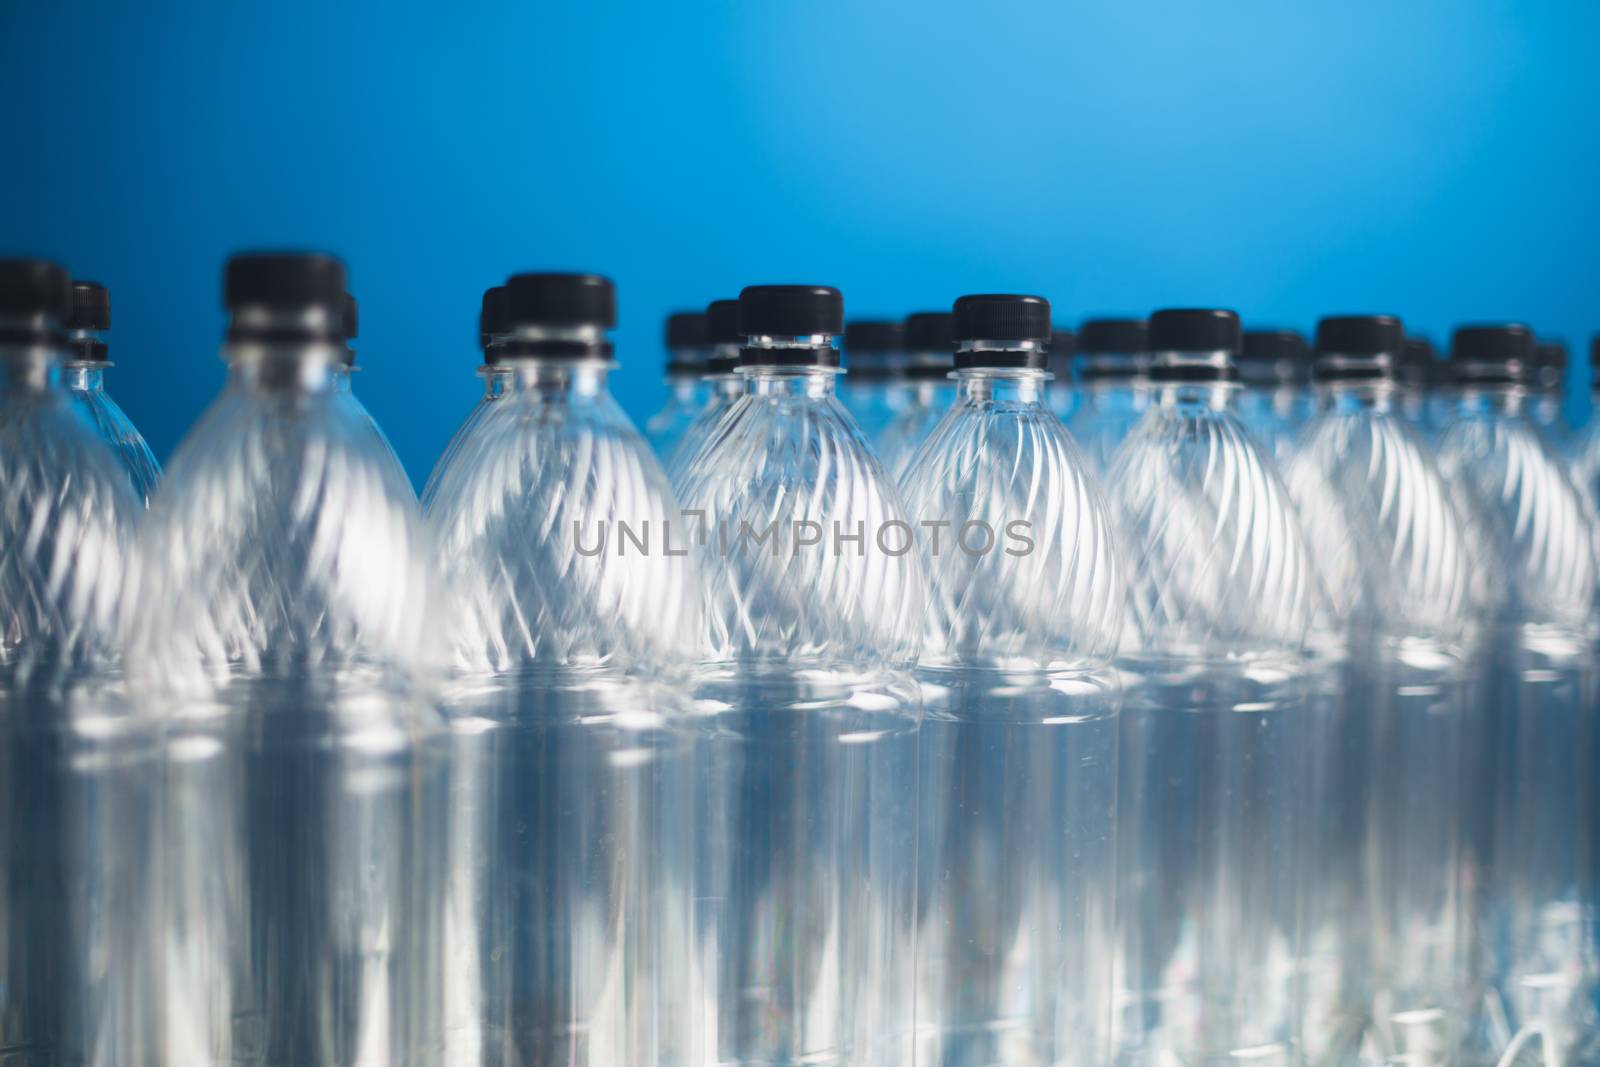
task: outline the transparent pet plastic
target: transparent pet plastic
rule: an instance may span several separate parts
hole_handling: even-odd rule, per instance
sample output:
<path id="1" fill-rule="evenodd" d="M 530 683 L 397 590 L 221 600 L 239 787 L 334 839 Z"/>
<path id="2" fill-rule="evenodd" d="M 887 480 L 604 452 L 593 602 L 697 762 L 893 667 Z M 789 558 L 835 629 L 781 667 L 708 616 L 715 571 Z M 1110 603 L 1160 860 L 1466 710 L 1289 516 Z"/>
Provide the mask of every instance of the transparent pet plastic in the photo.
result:
<path id="1" fill-rule="evenodd" d="M 919 1063 L 936 1065 L 1106 1063 L 1110 1054 L 1118 685 L 1110 666 L 1121 631 L 1124 585 L 1108 508 L 1066 430 L 1045 404 L 1045 374 L 1035 370 L 958 370 L 957 400 L 909 465 L 905 483 L 907 509 L 914 522 L 943 524 L 943 537 L 920 542 L 931 589 L 918 671 L 926 708 L 919 744 L 918 950 L 916 1024 Z"/>
<path id="2" fill-rule="evenodd" d="M 63 382 L 71 398 L 111 448 L 128 478 L 136 497 L 146 506 L 160 476 L 160 467 L 143 437 L 114 399 L 106 392 L 104 384 L 105 364 L 73 362 L 63 369 Z"/>
<path id="3" fill-rule="evenodd" d="M 941 377 L 919 377 L 907 383 L 909 395 L 905 404 L 875 440 L 876 451 L 884 466 L 896 480 L 901 478 L 912 457 L 934 427 L 949 409 L 954 397 L 954 391 L 950 382 Z"/>
<path id="4" fill-rule="evenodd" d="M 1447 484 L 1428 446 L 1394 409 L 1395 385 L 1376 379 L 1326 384 L 1323 411 L 1307 425 L 1286 475 L 1326 591 L 1336 690 L 1318 709 L 1308 777 L 1309 823 L 1306 829 L 1311 895 L 1306 919 L 1305 1042 L 1308 1062 L 1331 1064 L 1363 1062 L 1454 1063 L 1463 1028 L 1468 971 L 1462 886 L 1463 810 L 1462 758 L 1467 722 L 1465 652 L 1470 612 L 1470 552 Z"/>
<path id="5" fill-rule="evenodd" d="M 765 1065 L 910 1063 L 918 695 L 908 673 L 923 627 L 924 581 L 901 497 L 835 396 L 832 368 L 745 367 L 748 388 L 683 479 L 685 512 L 705 525 L 707 648 L 697 680 L 696 928 L 702 1056 L 707 1063 Z"/>
<path id="6" fill-rule="evenodd" d="M 668 379 L 668 396 L 663 406 L 648 418 L 644 426 L 644 435 L 661 463 L 666 464 L 677 451 L 686 433 L 709 401 L 711 391 L 703 376 L 680 374 Z"/>
<path id="7" fill-rule="evenodd" d="M 1252 436 L 1266 448 L 1280 468 L 1287 465 L 1295 450 L 1301 433 L 1316 411 L 1315 397 L 1310 387 L 1296 383 L 1243 385 L 1236 398 L 1235 406 L 1240 422 Z"/>
<path id="8" fill-rule="evenodd" d="M 856 421 L 863 434 L 869 441 L 876 440 L 888 426 L 912 401 L 913 388 L 901 375 L 881 372 L 869 377 L 847 375 L 839 388 L 841 402 Z"/>
<path id="9" fill-rule="evenodd" d="M 1311 723 L 1303 646 L 1311 621 L 1316 576 L 1287 492 L 1269 458 L 1228 410 L 1230 386 L 1167 383 L 1116 455 L 1107 478 L 1130 576 L 1123 650 L 1127 695 L 1122 716 L 1119 804 L 1120 932 L 1116 1027 L 1120 1056 L 1132 1062 L 1296 1062 L 1298 914 L 1305 895 L 1299 858 L 1302 772 Z"/>
<path id="10" fill-rule="evenodd" d="M 493 364 L 485 364 L 478 372 L 484 381 L 484 393 L 452 436 L 430 473 L 420 498 L 421 505 L 425 512 L 432 511 L 434 501 L 441 492 L 457 492 L 454 488 L 446 489 L 455 479 L 464 476 L 461 461 L 464 443 L 471 440 L 479 422 L 488 415 L 493 405 L 504 393 L 510 371 Z"/>
<path id="11" fill-rule="evenodd" d="M 678 487 L 698 455 L 714 438 L 723 417 L 745 392 L 745 379 L 736 372 L 708 376 L 710 397 L 693 422 L 683 435 L 676 449 L 666 464 L 669 478 L 674 487 Z"/>
<path id="12" fill-rule="evenodd" d="M 1488 628 L 1476 652 L 1483 664 L 1469 737 L 1467 782 L 1481 784 L 1468 796 L 1468 868 L 1474 960 L 1474 1008 L 1466 1054 L 1469 1062 L 1520 1062 L 1519 1055 L 1545 1065 L 1600 1063 L 1595 997 L 1600 978 L 1596 955 L 1594 842 L 1600 837 L 1593 788 L 1597 770 L 1595 675 L 1590 631 L 1597 575 L 1593 521 L 1588 503 L 1555 450 L 1524 415 L 1524 395 L 1517 386 L 1470 386 L 1461 389 L 1454 419 L 1440 441 L 1440 459 L 1462 506 L 1473 517 L 1484 568 L 1498 577 Z"/>
<path id="13" fill-rule="evenodd" d="M 1078 401 L 1066 424 L 1097 475 L 1108 470 L 1112 457 L 1149 406 L 1153 393 L 1149 382 L 1141 376 L 1109 378 L 1091 376 L 1083 379 L 1077 387 Z"/>
<path id="14" fill-rule="evenodd" d="M 144 704 L 165 716 L 168 724 L 163 866 L 167 883 L 160 935 L 166 950 L 165 1063 L 435 1063 L 443 1044 L 439 949 L 444 902 L 445 734 L 429 688 L 439 662 L 437 619 L 448 616 L 427 531 L 403 472 L 371 419 L 348 396 L 341 349 L 327 344 L 292 348 L 244 344 L 230 347 L 228 384 L 180 445 L 140 532 L 138 611 L 128 659 Z"/>
<path id="15" fill-rule="evenodd" d="M 445 953 L 448 1061 L 462 1063 L 677 1064 L 690 1063 L 690 751 L 686 696 L 673 677 L 697 648 L 701 588 L 689 552 L 693 545 L 660 465 L 607 390 L 608 362 L 520 359 L 503 362 L 504 387 L 489 411 L 461 432 L 453 476 L 442 479 L 429 514 L 465 616 L 452 628 L 460 676 L 448 695 L 454 772 Z"/>

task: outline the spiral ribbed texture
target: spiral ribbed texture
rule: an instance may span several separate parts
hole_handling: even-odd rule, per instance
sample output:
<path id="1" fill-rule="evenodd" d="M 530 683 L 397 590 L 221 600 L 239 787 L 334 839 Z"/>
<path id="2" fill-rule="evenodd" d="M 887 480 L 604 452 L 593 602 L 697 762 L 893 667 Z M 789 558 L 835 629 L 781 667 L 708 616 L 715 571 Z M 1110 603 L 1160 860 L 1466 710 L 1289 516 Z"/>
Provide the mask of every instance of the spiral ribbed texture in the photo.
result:
<path id="1" fill-rule="evenodd" d="M 1463 637 L 1471 577 L 1467 538 L 1440 468 L 1413 429 L 1396 416 L 1365 409 L 1330 413 L 1313 422 L 1285 473 L 1336 621 L 1353 636 L 1423 637 L 1451 643 Z"/>
<path id="2" fill-rule="evenodd" d="M 1115 654 L 1122 624 L 1124 588 L 1109 512 L 1099 489 L 1086 472 L 1086 463 L 1060 422 L 1039 403 L 989 399 L 959 401 L 912 459 L 904 482 L 907 510 L 914 522 L 947 522 L 937 555 L 926 535 L 921 539 L 930 592 L 921 662 L 925 665 L 996 665 L 1037 668 L 1102 666 Z M 966 523 L 981 523 L 994 534 L 992 547 L 979 555 L 962 550 L 956 539 Z M 974 527 L 969 542 L 982 544 L 984 527 Z"/>
<path id="3" fill-rule="evenodd" d="M 145 440 L 119 405 L 101 387 L 81 391 L 73 390 L 68 393 L 93 423 L 100 435 L 111 447 L 128 478 L 135 495 L 141 503 L 147 504 L 160 478 L 160 467 Z"/>
<path id="4" fill-rule="evenodd" d="M 899 493 L 832 392 L 821 395 L 798 382 L 741 397 L 684 475 L 680 497 L 686 512 L 702 512 L 708 533 L 704 562 L 707 584 L 708 659 L 874 665 L 910 663 L 919 643 L 925 599 L 924 579 L 914 546 L 898 556 L 886 551 L 875 534 L 889 522 L 908 522 Z M 754 540 L 773 523 L 783 540 L 777 552 Z M 821 544 L 795 546 L 795 531 L 821 530 Z M 864 532 L 863 542 L 833 542 L 836 529 L 844 537 Z M 890 527 L 888 549 L 899 550 L 903 539 Z"/>
<path id="5" fill-rule="evenodd" d="M 1269 460 L 1229 412 L 1199 402 L 1164 400 L 1145 415 L 1115 456 L 1105 482 L 1112 495 L 1129 573 L 1129 611 L 1122 652 L 1133 655 L 1235 658 L 1298 652 L 1310 625 L 1315 578 L 1305 542 L 1285 487 Z"/>
<path id="6" fill-rule="evenodd" d="M 111 454 L 58 391 L 9 390 L 0 392 L 0 666 L 9 677 L 27 677 L 37 671 L 99 666 L 110 663 L 120 650 L 126 618 L 125 573 L 131 561 L 130 528 L 138 505 Z"/>
<path id="7" fill-rule="evenodd" d="M 1586 500 L 1559 457 L 1532 425 L 1522 418 L 1473 413 L 1459 418 L 1443 435 L 1438 451 L 1446 477 L 1459 494 L 1468 520 L 1476 574 L 1488 576 L 1477 592 L 1491 618 L 1505 626 L 1553 626 L 1576 629 L 1586 626 L 1593 607 L 1597 570 L 1594 525 Z"/>
<path id="8" fill-rule="evenodd" d="M 265 391 L 234 383 L 214 402 L 177 450 L 138 539 L 143 578 L 129 671 L 147 672 L 154 685 L 184 687 L 221 683 L 230 671 L 250 674 L 366 666 L 401 676 L 424 676 L 439 664 L 437 631 L 443 607 L 431 542 L 405 475 L 370 416 L 347 396 Z"/>
<path id="9" fill-rule="evenodd" d="M 429 512 L 464 617 L 454 631 L 457 666 L 471 670 L 507 671 L 533 665 L 643 667 L 686 660 L 694 654 L 699 604 L 698 577 L 688 552 L 693 531 L 680 517 L 664 473 L 643 439 L 607 393 L 520 388 L 494 402 L 459 448 L 456 480 L 439 488 Z"/>

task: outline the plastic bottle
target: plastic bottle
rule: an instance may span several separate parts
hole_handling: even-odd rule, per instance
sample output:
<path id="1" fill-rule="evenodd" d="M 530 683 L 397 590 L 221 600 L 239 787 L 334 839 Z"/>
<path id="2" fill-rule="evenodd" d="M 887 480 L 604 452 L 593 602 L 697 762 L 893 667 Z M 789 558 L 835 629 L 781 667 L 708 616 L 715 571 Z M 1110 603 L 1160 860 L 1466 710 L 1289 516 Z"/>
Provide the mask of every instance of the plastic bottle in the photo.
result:
<path id="1" fill-rule="evenodd" d="M 129 479 L 136 496 L 146 504 L 160 476 L 160 467 L 145 440 L 120 407 L 105 390 L 104 375 L 110 365 L 105 335 L 111 324 L 109 293 L 96 282 L 74 281 L 72 285 L 71 306 L 67 320 L 70 355 L 63 369 L 63 381 L 73 399 L 112 448 Z"/>
<path id="2" fill-rule="evenodd" d="M 70 308 L 68 275 L 61 267 L 41 260 L 0 259 L 0 1050 L 0 1056 L 38 1063 L 113 1063 L 155 1067 L 163 1062 L 159 1036 L 163 992 L 155 922 L 161 867 L 154 859 L 161 773 L 158 723 L 130 709 L 117 688 L 115 674 L 125 630 L 131 523 L 140 507 L 116 458 L 63 386 L 63 367 L 74 359 L 64 327 Z"/>
<path id="3" fill-rule="evenodd" d="M 1467 705 L 1465 660 L 1470 614 L 1470 554 L 1449 486 L 1418 431 L 1399 414 L 1396 376 L 1406 345 L 1401 322 L 1392 316 L 1327 317 L 1318 324 L 1313 370 L 1321 408 L 1305 428 L 1285 474 L 1327 593 L 1337 692 L 1319 714 L 1307 777 L 1311 803 L 1308 835 L 1312 896 L 1307 914 L 1306 1055 L 1312 1064 L 1381 1063 L 1454 1064 L 1462 1034 L 1468 973 L 1463 900 L 1463 753 Z"/>
<path id="4" fill-rule="evenodd" d="M 504 321 L 504 286 L 495 286 L 486 290 L 481 299 L 478 338 L 484 361 L 477 372 L 484 382 L 484 393 L 452 437 L 436 462 L 420 498 L 423 509 L 429 511 L 443 487 L 461 475 L 457 468 L 458 457 L 464 443 L 472 438 L 475 428 L 504 394 L 509 372 L 498 365 L 496 353 L 507 337 L 508 331 Z"/>
<path id="5" fill-rule="evenodd" d="M 752 286 L 741 293 L 742 370 L 748 391 L 722 419 L 715 444 L 701 451 L 683 481 L 681 497 L 687 515 L 705 525 L 708 649 L 697 678 L 697 934 L 704 985 L 700 997 L 704 1062 L 759 1065 L 910 1063 L 916 835 L 916 736 L 921 706 L 907 669 L 914 661 L 925 601 L 924 581 L 900 495 L 834 393 L 844 301 L 836 289 L 812 286 Z"/>
<path id="6" fill-rule="evenodd" d="M 706 364 L 706 381 L 711 395 L 680 441 L 678 448 L 667 463 L 668 475 L 676 488 L 700 451 L 714 439 L 723 417 L 745 392 L 745 377 L 738 372 L 739 354 L 744 339 L 738 332 L 738 300 L 720 300 L 709 303 L 707 310 L 707 335 L 709 346 Z"/>
<path id="7" fill-rule="evenodd" d="M 1301 432 L 1314 413 L 1315 406 L 1309 385 L 1309 352 L 1305 340 L 1298 332 L 1290 330 L 1254 330 L 1245 332 L 1238 366 L 1241 385 L 1236 404 L 1240 421 L 1269 451 L 1281 468 L 1291 457 Z"/>
<path id="8" fill-rule="evenodd" d="M 1567 1064 L 1597 1063 L 1595 926 L 1592 847 L 1598 835 L 1593 788 L 1596 773 L 1593 648 L 1590 633 L 1597 573 L 1591 510 L 1554 448 L 1526 416 L 1534 336 L 1524 325 L 1462 327 L 1452 338 L 1451 365 L 1458 383 L 1456 415 L 1439 443 L 1440 461 L 1477 533 L 1482 570 L 1497 577 L 1479 654 L 1484 664 L 1481 695 L 1474 701 L 1468 756 L 1467 854 L 1473 943 L 1475 1008 L 1466 1045 L 1467 1062 Z"/>
<path id="9" fill-rule="evenodd" d="M 909 390 L 903 376 L 905 333 L 903 323 L 889 320 L 857 320 L 847 324 L 844 339 L 844 359 L 848 373 L 839 388 L 840 401 L 852 415 L 868 440 L 875 440 L 909 401 Z"/>
<path id="10" fill-rule="evenodd" d="M 669 395 L 663 406 L 646 421 L 643 433 L 664 465 L 677 450 L 684 434 L 706 404 L 709 392 L 704 379 L 706 374 L 707 324 L 704 312 L 676 312 L 666 319 L 664 339 L 667 351 L 666 376 Z"/>
<path id="11" fill-rule="evenodd" d="M 1564 414 L 1564 385 L 1567 371 L 1568 353 L 1566 345 L 1561 341 L 1547 340 L 1536 343 L 1531 370 L 1528 412 L 1530 419 L 1557 449 L 1563 449 L 1568 445 L 1571 432 Z"/>
<path id="12" fill-rule="evenodd" d="M 1083 323 L 1077 336 L 1078 389 L 1080 401 L 1066 424 L 1098 476 L 1107 469 L 1110 459 L 1149 405 L 1153 394 L 1148 377 L 1148 339 L 1146 322 L 1141 319 L 1093 319 Z"/>
<path id="13" fill-rule="evenodd" d="M 589 274 L 520 274 L 504 286 L 505 337 L 495 350 L 504 390 L 460 446 L 457 477 L 435 497 L 429 513 L 464 613 L 452 629 L 459 676 L 449 693 L 454 769 L 446 939 L 447 1059 L 467 1063 L 671 1064 L 688 1062 L 689 855 L 687 834 L 689 749 L 670 669 L 686 667 L 701 602 L 687 535 L 659 461 L 609 393 L 616 308 L 612 283 Z"/>
<path id="14" fill-rule="evenodd" d="M 878 455 L 891 475 L 899 479 L 911 457 L 930 431 L 948 409 L 955 393 L 948 378 L 952 368 L 951 315 L 947 312 L 922 312 L 909 315 L 905 321 L 907 352 L 904 373 L 910 395 L 905 406 L 884 429 L 875 442 Z"/>
<path id="15" fill-rule="evenodd" d="M 1120 928 L 1118 1035 L 1121 1055 L 1143 1062 L 1296 1062 L 1297 984 L 1301 963 L 1297 921 L 1305 896 L 1300 858 L 1303 759 L 1310 726 L 1302 648 L 1312 618 L 1313 569 L 1290 499 L 1270 459 L 1228 409 L 1240 328 L 1233 312 L 1210 310 L 1159 311 L 1150 318 L 1151 379 L 1158 396 L 1116 454 L 1105 482 L 1114 499 L 1130 576 L 1124 660 L 1128 689 L 1122 718 L 1119 808 Z"/>
<path id="16" fill-rule="evenodd" d="M 1048 344 L 1046 365 L 1052 377 L 1046 392 L 1047 405 L 1061 421 L 1067 422 L 1078 405 L 1079 399 L 1073 372 L 1076 352 L 1077 339 L 1072 330 L 1063 328 L 1052 330 Z"/>
<path id="17" fill-rule="evenodd" d="M 129 657 L 141 701 L 166 716 L 168 761 L 161 868 L 167 885 L 159 935 L 166 950 L 165 1063 L 428 1063 L 442 1045 L 440 970 L 446 753 L 431 686 L 441 659 L 439 620 L 448 617 L 429 538 L 411 489 L 381 433 L 347 393 L 345 273 L 337 259 L 312 252 L 234 255 L 225 270 L 227 384 L 177 449 L 140 532 L 138 610 Z"/>
<path id="18" fill-rule="evenodd" d="M 1121 631 L 1124 586 L 1107 506 L 1069 434 L 1046 405 L 1049 304 L 1036 296 L 967 296 L 955 302 L 955 403 L 911 461 L 905 479 L 908 512 L 930 534 L 921 541 L 931 592 L 918 671 L 926 709 L 921 737 L 917 996 L 918 1062 L 929 1065 L 1107 1063 L 1110 1055 L 1118 686 L 1110 667 Z"/>

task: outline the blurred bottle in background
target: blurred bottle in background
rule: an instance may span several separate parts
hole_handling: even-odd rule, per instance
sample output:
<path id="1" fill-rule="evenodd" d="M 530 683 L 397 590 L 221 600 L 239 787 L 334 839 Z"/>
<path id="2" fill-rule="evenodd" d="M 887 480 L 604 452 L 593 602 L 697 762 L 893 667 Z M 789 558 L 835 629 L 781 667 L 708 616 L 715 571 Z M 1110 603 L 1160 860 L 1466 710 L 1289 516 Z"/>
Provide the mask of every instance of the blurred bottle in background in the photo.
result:
<path id="1" fill-rule="evenodd" d="M 676 488 L 700 451 L 714 441 L 723 418 L 745 391 L 745 378 L 739 371 L 739 355 L 744 339 L 739 332 L 737 300 L 718 300 L 710 303 L 706 311 L 708 343 L 706 383 L 710 394 L 706 403 L 682 437 L 676 450 L 667 463 L 668 477 Z"/>
<path id="2" fill-rule="evenodd" d="M 844 362 L 847 372 L 839 387 L 839 400 L 851 414 L 868 440 L 875 440 L 909 401 L 909 390 L 903 375 L 904 363 L 905 331 L 903 322 L 887 320 L 855 320 L 846 325 L 844 337 Z"/>
<path id="3" fill-rule="evenodd" d="M 700 451 L 680 485 L 683 508 L 705 525 L 707 653 L 697 677 L 697 930 L 703 1062 L 760 1065 L 910 1064 L 916 852 L 916 743 L 921 705 L 909 673 L 924 622 L 925 584 L 901 497 L 835 394 L 844 303 L 838 290 L 817 286 L 751 286 L 739 299 L 746 392 L 722 419 L 714 442 Z"/>
<path id="4" fill-rule="evenodd" d="M 920 740 L 917 1005 L 918 1062 L 929 1065 L 1107 1063 L 1110 1055 L 1118 686 L 1109 668 L 1120 633 L 1124 588 L 1106 504 L 1069 434 L 1045 404 L 1049 304 L 1036 296 L 968 296 L 955 302 L 956 402 L 912 460 L 905 477 L 908 514 L 942 535 L 920 545 L 931 588 L 919 672 L 926 711 Z"/>
<path id="5" fill-rule="evenodd" d="M 909 396 L 904 406 L 876 439 L 876 450 L 886 470 L 897 480 L 902 476 L 905 466 L 931 430 L 951 405 L 954 393 L 949 377 L 952 367 L 951 317 L 949 312 L 920 312 L 908 316 L 905 322 L 906 351 L 905 374 Z"/>
<path id="6" fill-rule="evenodd" d="M 687 552 L 691 544 L 660 463 L 609 393 L 616 294 L 608 279 L 586 274 L 522 274 L 505 283 L 504 336 L 495 348 L 501 395 L 462 437 L 454 476 L 442 486 L 428 511 L 462 612 L 450 631 L 458 674 L 448 691 L 453 773 L 444 958 L 447 1060 L 456 1064 L 677 1064 L 690 1062 L 688 749 L 683 695 L 672 670 L 686 668 L 698 627 L 700 589 Z"/>
<path id="7" fill-rule="evenodd" d="M 710 394 L 705 381 L 706 369 L 707 326 L 705 313 L 684 311 L 669 315 L 664 326 L 667 355 L 665 370 L 669 395 L 663 406 L 645 422 L 644 434 L 661 462 L 665 464 L 676 451 L 685 432 L 705 406 Z"/>
<path id="8" fill-rule="evenodd" d="M 430 510 L 436 497 L 460 475 L 457 466 L 462 443 L 470 439 L 478 422 L 488 414 L 495 402 L 503 396 L 510 372 L 498 364 L 497 353 L 508 337 L 504 308 L 505 290 L 503 286 L 494 286 L 484 291 L 481 301 L 478 336 L 483 362 L 478 372 L 484 383 L 484 394 L 453 435 L 431 471 L 420 499 L 424 511 Z"/>
<path id="9" fill-rule="evenodd" d="M 1051 331 L 1046 353 L 1046 368 L 1053 376 L 1046 390 L 1046 402 L 1051 411 L 1064 423 L 1070 418 L 1078 403 L 1078 392 L 1073 371 L 1076 351 L 1076 337 L 1072 330 L 1062 328 Z"/>
<path id="10" fill-rule="evenodd" d="M 1308 1061 L 1317 1064 L 1393 1063 L 1446 1065 L 1455 1062 L 1466 1012 L 1467 962 L 1462 894 L 1462 757 L 1466 712 L 1465 657 L 1469 611 L 1469 555 L 1447 482 L 1417 431 L 1399 414 L 1396 375 L 1405 353 L 1401 321 L 1391 316 L 1325 317 L 1317 327 L 1313 372 L 1321 397 L 1320 410 L 1306 426 L 1285 475 L 1322 580 L 1337 684 L 1333 700 L 1319 705 L 1304 795 L 1310 800 L 1307 832 L 1311 895 L 1306 920 L 1307 959 L 1304 1037 Z"/>
<path id="11" fill-rule="evenodd" d="M 105 370 L 111 366 L 105 335 L 111 325 L 109 293 L 96 282 L 74 281 L 71 288 L 71 303 L 67 321 L 69 355 L 63 369 L 63 380 L 71 397 L 111 447 L 141 503 L 146 504 L 160 476 L 159 465 L 141 434 L 104 387 Z"/>
<path id="12" fill-rule="evenodd" d="M 1529 383 L 1528 417 L 1550 443 L 1563 450 L 1568 446 L 1571 432 L 1565 416 L 1565 381 L 1567 372 L 1568 352 L 1564 341 L 1544 340 L 1536 342 Z"/>
<path id="13" fill-rule="evenodd" d="M 1241 388 L 1236 400 L 1236 409 L 1241 422 L 1282 466 L 1292 455 L 1302 430 L 1315 411 L 1315 403 L 1310 387 L 1309 351 L 1304 338 L 1293 330 L 1251 330 L 1244 333 L 1238 368 Z"/>
<path id="14" fill-rule="evenodd" d="M 42 1063 L 162 1064 L 160 944 L 156 933 L 162 869 L 157 859 L 161 723 L 129 706 L 118 687 L 118 662 L 125 631 L 131 526 L 140 507 L 119 459 L 66 385 L 82 353 L 66 331 L 74 306 L 66 271 L 41 260 L 0 259 L 0 1058 Z"/>
<path id="15" fill-rule="evenodd" d="M 1474 1017 L 1469 1021 L 1466 1060 L 1475 1063 L 1579 1064 L 1596 1062 L 1594 921 L 1591 851 L 1596 843 L 1594 667 L 1591 633 L 1596 579 L 1595 533 L 1588 505 L 1553 447 L 1526 415 L 1534 342 L 1526 326 L 1466 326 L 1454 333 L 1450 361 L 1458 383 L 1456 415 L 1441 439 L 1439 455 L 1476 540 L 1483 570 L 1494 575 L 1486 634 L 1477 651 L 1485 665 L 1468 735 L 1467 858 L 1472 925 Z"/>
<path id="16" fill-rule="evenodd" d="M 1303 645 L 1312 619 L 1314 573 L 1295 513 L 1271 459 L 1238 422 L 1229 404 L 1240 333 L 1237 315 L 1216 309 L 1159 311 L 1149 320 L 1150 375 L 1157 397 L 1118 451 L 1107 476 L 1130 574 L 1123 660 L 1127 693 L 1122 719 L 1118 831 L 1120 935 L 1116 1021 L 1120 1058 L 1137 1063 L 1297 1062 L 1299 918 L 1305 895 L 1300 857 L 1302 789 L 1306 743 L 1314 721 L 1308 710 Z"/>
<path id="17" fill-rule="evenodd" d="M 440 966 L 445 815 L 444 738 L 431 690 L 442 655 L 437 623 L 447 616 L 431 544 L 409 484 L 380 432 L 348 394 L 345 271 L 336 259 L 311 252 L 235 255 L 225 269 L 227 385 L 179 446 L 140 532 L 136 623 L 128 655 L 142 702 L 166 717 L 168 762 L 161 864 L 167 887 L 159 935 L 165 948 L 165 1063 L 424 1063 L 442 1047 Z"/>
<path id="18" fill-rule="evenodd" d="M 1080 399 L 1066 424 L 1097 475 L 1107 471 L 1112 456 L 1149 405 L 1153 394 L 1148 375 L 1149 361 L 1147 325 L 1143 319 L 1094 319 L 1083 322 L 1077 336 L 1077 392 Z"/>
<path id="19" fill-rule="evenodd" d="M 1439 359 L 1434 344 L 1425 338 L 1412 336 L 1405 339 L 1403 352 L 1395 369 L 1398 413 L 1430 444 L 1436 439 L 1435 428 L 1430 425 L 1428 406 L 1433 392 L 1442 375 L 1449 372 Z"/>

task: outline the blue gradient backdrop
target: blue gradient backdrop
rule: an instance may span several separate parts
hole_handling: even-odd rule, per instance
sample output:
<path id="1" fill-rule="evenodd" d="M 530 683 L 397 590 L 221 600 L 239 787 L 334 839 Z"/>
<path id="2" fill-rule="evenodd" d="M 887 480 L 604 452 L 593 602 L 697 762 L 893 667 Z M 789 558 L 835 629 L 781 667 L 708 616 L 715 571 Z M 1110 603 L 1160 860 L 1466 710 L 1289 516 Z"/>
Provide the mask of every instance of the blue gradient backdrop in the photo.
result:
<path id="1" fill-rule="evenodd" d="M 0 2 L 0 249 L 54 256 L 113 290 L 115 392 L 164 456 L 220 385 L 218 269 L 228 251 L 248 246 L 322 246 L 345 256 L 363 312 L 361 392 L 419 483 L 476 394 L 474 320 L 481 288 L 518 269 L 597 269 L 618 280 L 621 304 L 619 396 L 638 418 L 659 399 L 659 318 L 755 281 L 820 281 L 842 286 L 854 316 L 941 306 L 965 290 L 1021 289 L 1049 295 L 1062 319 L 1166 304 L 1226 303 L 1259 323 L 1307 326 L 1323 311 L 1394 310 L 1438 338 L 1458 319 L 1516 317 L 1576 344 L 1600 323 L 1600 3 L 1349 0 L 1342 2 L 909 3 L 833 2 L 481 4 L 164 3 Z"/>

